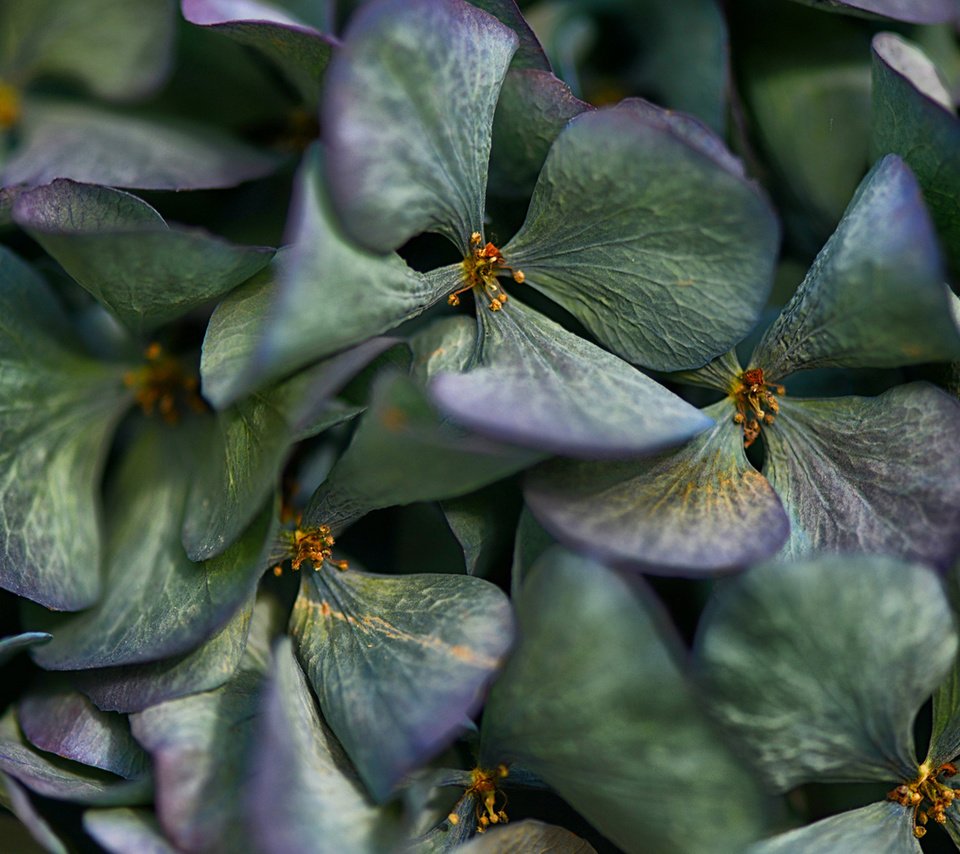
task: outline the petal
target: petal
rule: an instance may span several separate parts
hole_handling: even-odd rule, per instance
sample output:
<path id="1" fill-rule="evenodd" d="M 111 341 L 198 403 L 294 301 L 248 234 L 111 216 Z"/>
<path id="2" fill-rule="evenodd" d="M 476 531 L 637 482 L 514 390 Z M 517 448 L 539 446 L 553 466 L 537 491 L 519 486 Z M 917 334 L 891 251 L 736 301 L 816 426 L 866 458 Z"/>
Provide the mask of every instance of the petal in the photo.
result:
<path id="1" fill-rule="evenodd" d="M 144 809 L 116 808 L 91 810 L 86 811 L 83 816 L 83 826 L 87 833 L 110 854 L 125 854 L 134 850 L 140 854 L 177 854 L 176 850 L 164 837 L 152 811 Z"/>
<path id="2" fill-rule="evenodd" d="M 859 16 L 881 16 L 910 23 L 929 24 L 948 22 L 956 16 L 957 9 L 952 0 L 797 0 L 797 1 L 823 10 L 841 12 Z"/>
<path id="3" fill-rule="evenodd" d="M 461 0 L 376 0 L 359 9 L 346 32 L 343 47 L 329 67 L 322 115 L 329 153 L 327 164 L 333 199 L 348 236 L 370 250 L 383 252 L 397 248 L 419 232 L 434 231 L 445 234 L 467 255 L 469 234 L 482 230 L 486 182 L 493 117 L 502 81 L 519 42 L 516 35 L 492 16 Z"/>

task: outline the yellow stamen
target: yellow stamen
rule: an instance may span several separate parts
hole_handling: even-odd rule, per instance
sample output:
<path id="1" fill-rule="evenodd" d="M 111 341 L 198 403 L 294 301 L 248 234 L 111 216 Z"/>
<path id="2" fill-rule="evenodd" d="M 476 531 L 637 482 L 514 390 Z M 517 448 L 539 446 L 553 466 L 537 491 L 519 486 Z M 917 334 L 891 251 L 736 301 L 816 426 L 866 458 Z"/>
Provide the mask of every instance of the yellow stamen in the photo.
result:
<path id="1" fill-rule="evenodd" d="M 335 540 L 328 525 L 305 529 L 301 527 L 298 519 L 294 530 L 281 532 L 280 537 L 287 550 L 287 558 L 293 571 L 298 571 L 305 561 L 310 561 L 315 571 L 319 571 L 327 562 L 341 571 L 348 569 L 348 560 L 337 560 L 332 557 Z M 273 567 L 274 576 L 282 576 L 282 564 L 278 564 Z"/>
<path id="2" fill-rule="evenodd" d="M 922 838 L 926 833 L 926 824 L 930 819 L 942 825 L 946 822 L 946 810 L 952 806 L 957 796 L 956 791 L 938 778 L 942 776 L 951 777 L 957 775 L 957 768 L 951 763 L 945 763 L 936 768 L 926 762 L 918 769 L 918 776 L 912 781 L 897 786 L 887 794 L 887 799 L 913 809 L 913 833 L 916 838 Z M 931 805 L 925 809 L 920 809 L 928 799 Z"/>
<path id="3" fill-rule="evenodd" d="M 196 377 L 186 372 L 180 361 L 166 353 L 158 343 L 154 342 L 147 347 L 144 353 L 146 364 L 123 375 L 123 383 L 134 391 L 135 400 L 146 415 L 152 415 L 156 410 L 168 424 L 176 424 L 180 418 L 180 405 L 185 404 L 195 412 L 205 412 L 207 407 L 198 390 L 199 385 Z"/>
<path id="4" fill-rule="evenodd" d="M 743 372 L 731 387 L 729 392 L 734 401 L 737 411 L 733 417 L 734 422 L 742 427 L 744 435 L 744 447 L 750 447 L 760 434 L 762 425 L 772 425 L 779 410 L 777 395 L 785 395 L 785 388 L 781 385 L 767 383 L 764 378 L 763 369 L 755 368 Z"/>
<path id="5" fill-rule="evenodd" d="M 471 785 L 466 791 L 466 795 L 473 795 L 478 799 L 475 812 L 477 820 L 477 832 L 484 833 L 490 824 L 507 823 L 509 819 L 505 810 L 507 799 L 506 795 L 498 787 L 499 781 L 507 777 L 509 773 L 507 766 L 502 764 L 493 770 L 476 768 L 471 772 Z M 498 809 L 497 802 L 499 796 L 500 804 Z"/>
<path id="6" fill-rule="evenodd" d="M 452 293 L 447 297 L 448 305 L 457 306 L 460 302 L 459 295 L 470 290 L 482 290 L 489 300 L 488 306 L 491 311 L 500 311 L 509 298 L 497 281 L 498 274 L 510 273 L 515 282 L 521 283 L 526 279 L 522 271 L 513 269 L 507 265 L 501 252 L 493 242 L 484 243 L 480 232 L 474 232 L 470 238 L 471 254 L 463 260 L 463 277 L 465 285 Z"/>

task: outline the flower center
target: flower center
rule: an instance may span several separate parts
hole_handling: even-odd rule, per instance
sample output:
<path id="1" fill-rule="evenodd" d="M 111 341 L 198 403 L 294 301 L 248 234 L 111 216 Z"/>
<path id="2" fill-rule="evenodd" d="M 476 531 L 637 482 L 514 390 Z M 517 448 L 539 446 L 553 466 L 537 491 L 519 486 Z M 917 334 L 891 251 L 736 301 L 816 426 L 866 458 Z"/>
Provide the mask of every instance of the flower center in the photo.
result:
<path id="1" fill-rule="evenodd" d="M 482 833 L 486 831 L 490 824 L 507 823 L 509 819 L 505 811 L 507 797 L 498 787 L 498 782 L 508 776 L 509 771 L 506 765 L 502 764 L 493 770 L 478 768 L 473 769 L 471 773 L 471 784 L 465 792 L 465 796 L 474 796 L 476 801 L 477 832 Z M 451 813 L 447 818 L 453 825 L 460 821 L 455 813 Z M 500 800 L 500 808 L 496 808 L 498 796 Z"/>
<path id="2" fill-rule="evenodd" d="M 298 518 L 295 529 L 281 532 L 280 537 L 285 553 L 283 558 L 289 560 L 293 570 L 298 571 L 303 562 L 309 560 L 315 571 L 319 571 L 326 562 L 341 570 L 348 569 L 348 561 L 331 559 L 335 540 L 328 525 L 321 525 L 314 528 L 302 529 Z M 276 564 L 273 568 L 274 575 L 278 576 L 282 575 L 282 562 Z"/>
<path id="3" fill-rule="evenodd" d="M 19 120 L 22 112 L 20 94 L 18 90 L 13 86 L 0 80 L 0 131 L 7 130 L 16 124 Z"/>
<path id="4" fill-rule="evenodd" d="M 938 778 L 942 775 L 951 777 L 957 774 L 957 767 L 951 763 L 944 763 L 935 769 L 926 762 L 919 768 L 918 777 L 912 781 L 898 786 L 887 794 L 887 799 L 913 809 L 913 832 L 915 837 L 922 838 L 926 833 L 926 824 L 931 818 L 936 822 L 943 825 L 946 821 L 946 810 L 950 808 L 957 796 L 956 791 Z M 930 806 L 923 808 L 926 801 L 930 801 Z"/>
<path id="5" fill-rule="evenodd" d="M 774 424 L 775 416 L 779 411 L 777 396 L 785 394 L 785 388 L 781 385 L 766 383 L 762 369 L 755 368 L 744 371 L 730 388 L 730 395 L 734 401 L 737 411 L 733 417 L 734 422 L 742 426 L 744 435 L 744 448 L 750 447 L 759 435 L 762 425 Z"/>
<path id="6" fill-rule="evenodd" d="M 123 383 L 134 391 L 135 400 L 146 415 L 151 415 L 156 411 L 168 424 L 175 424 L 179 421 L 181 408 L 184 404 L 197 413 L 207 411 L 206 403 L 199 394 L 197 378 L 186 371 L 179 360 L 165 352 L 161 345 L 155 342 L 149 345 L 145 351 L 146 365 L 124 373 Z"/>
<path id="7" fill-rule="evenodd" d="M 490 301 L 488 306 L 491 311 L 500 311 L 509 298 L 498 283 L 497 278 L 500 272 L 509 272 L 517 283 L 522 283 L 525 277 L 522 271 L 513 269 L 507 265 L 501 251 L 490 241 L 484 245 L 480 232 L 474 232 L 471 236 L 471 253 L 462 263 L 466 285 L 448 296 L 448 304 L 455 306 L 459 305 L 459 295 L 473 288 L 481 289 Z"/>

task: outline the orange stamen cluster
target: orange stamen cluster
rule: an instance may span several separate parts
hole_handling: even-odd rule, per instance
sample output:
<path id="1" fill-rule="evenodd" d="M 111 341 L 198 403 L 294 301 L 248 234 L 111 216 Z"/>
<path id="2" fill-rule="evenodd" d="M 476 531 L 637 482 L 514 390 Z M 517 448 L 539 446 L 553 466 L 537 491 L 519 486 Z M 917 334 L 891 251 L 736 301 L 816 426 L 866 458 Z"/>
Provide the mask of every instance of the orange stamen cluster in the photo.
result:
<path id="1" fill-rule="evenodd" d="M 476 806 L 477 832 L 482 833 L 486 831 L 491 824 L 506 823 L 510 820 L 505 811 L 507 797 L 498 787 L 499 781 L 507 777 L 509 773 L 507 766 L 502 764 L 492 770 L 476 768 L 471 772 L 471 785 L 466 791 L 465 796 L 475 796 L 477 801 Z M 453 824 L 457 824 L 459 820 L 455 813 L 451 813 L 447 819 Z M 498 810 L 497 805 L 498 796 L 500 800 L 500 805 Z"/>
<path id="2" fill-rule="evenodd" d="M 16 125 L 20 118 L 22 113 L 20 94 L 18 90 L 10 84 L 0 81 L 0 131 L 6 130 Z"/>
<path id="3" fill-rule="evenodd" d="M 204 412 L 208 408 L 198 391 L 198 381 L 196 377 L 187 373 L 179 360 L 167 354 L 159 344 L 154 341 L 145 351 L 146 364 L 139 368 L 125 373 L 123 379 L 124 385 L 134 390 L 135 400 L 145 414 L 151 415 L 156 411 L 168 424 L 176 424 L 180 418 L 180 404 L 184 404 L 196 412 Z"/>
<path id="4" fill-rule="evenodd" d="M 474 232 L 471 236 L 471 253 L 463 262 L 465 286 L 448 295 L 448 305 L 457 306 L 460 302 L 459 295 L 473 288 L 482 289 L 490 301 L 488 306 L 491 311 L 500 311 L 509 298 L 496 280 L 500 272 L 509 272 L 516 283 L 521 283 L 526 279 L 522 271 L 513 269 L 507 265 L 501 251 L 490 241 L 484 245 L 480 232 Z"/>
<path id="5" fill-rule="evenodd" d="M 939 779 L 943 775 L 950 777 L 957 775 L 957 767 L 951 763 L 945 763 L 936 768 L 925 762 L 919 769 L 918 777 L 911 782 L 899 785 L 887 794 L 887 799 L 913 809 L 913 833 L 916 838 L 922 838 L 926 833 L 926 825 L 930 819 L 940 824 L 946 824 L 946 810 L 950 808 L 958 796 L 955 790 Z M 921 809 L 928 800 L 931 806 Z"/>
<path id="6" fill-rule="evenodd" d="M 781 385 L 767 383 L 764 378 L 763 369 L 755 368 L 743 372 L 730 390 L 730 394 L 734 400 L 737 411 L 734 416 L 733 421 L 742 426 L 744 435 L 744 447 L 750 447 L 760 434 L 761 425 L 772 425 L 779 410 L 777 395 L 785 395 L 785 388 Z"/>
<path id="7" fill-rule="evenodd" d="M 310 561 L 315 571 L 319 571 L 326 562 L 341 570 L 347 570 L 348 560 L 334 560 L 332 556 L 335 540 L 328 525 L 323 525 L 313 528 L 304 529 L 300 527 L 300 520 L 297 524 L 293 530 L 284 532 L 280 535 L 288 549 L 287 557 L 293 570 L 298 572 L 303 562 Z M 274 576 L 282 576 L 282 564 L 278 564 L 273 567 Z"/>

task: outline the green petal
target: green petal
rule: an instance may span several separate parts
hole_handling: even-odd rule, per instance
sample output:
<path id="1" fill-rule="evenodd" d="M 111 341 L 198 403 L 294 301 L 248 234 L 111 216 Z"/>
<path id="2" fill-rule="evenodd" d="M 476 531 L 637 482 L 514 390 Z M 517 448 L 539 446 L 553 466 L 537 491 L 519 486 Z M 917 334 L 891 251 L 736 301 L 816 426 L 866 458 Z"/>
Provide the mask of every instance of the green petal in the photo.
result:
<path id="1" fill-rule="evenodd" d="M 798 557 L 821 551 L 879 553 L 948 568 L 960 548 L 960 519 L 955 508 L 960 505 L 960 456 L 956 451 L 955 437 L 960 433 L 960 405 L 939 389 L 920 382 L 894 388 L 875 398 L 846 397 L 827 400 L 781 400 L 780 412 L 774 425 L 764 428 L 767 453 L 764 470 L 791 519 L 791 534 L 782 557 Z"/>
<path id="2" fill-rule="evenodd" d="M 169 0 L 88 0 L 82 4 L 66 0 L 7 0 L 0 8 L 0 33 L 4 34 L 0 52 L 0 76 L 21 85 L 35 77 L 47 75 L 77 79 L 93 93 L 104 98 L 127 100 L 145 96 L 158 87 L 170 69 L 176 18 Z"/>
<path id="3" fill-rule="evenodd" d="M 574 96 L 567 85 L 547 70 L 533 67 L 516 68 L 516 58 L 504 81 L 494 118 L 489 181 L 491 191 L 512 198 L 530 196 L 552 144 L 568 121 L 583 112 L 595 109 L 590 105 Z"/>
<path id="4" fill-rule="evenodd" d="M 132 736 L 126 719 L 117 713 L 100 711 L 83 695 L 71 689 L 65 679 L 47 678 L 22 698 L 18 705 L 18 717 L 23 734 L 36 748 L 90 767 L 99 768 L 130 780 L 149 776 L 149 759 Z"/>
<path id="5" fill-rule="evenodd" d="M 242 795 L 244 776 L 256 729 L 262 682 L 261 674 L 243 669 L 229 682 L 219 689 L 150 707 L 130 718 L 133 733 L 151 754 L 157 790 L 157 816 L 165 833 L 177 849 L 187 851 L 242 851 L 249 844 L 244 821 L 246 810 Z"/>
<path id="6" fill-rule="evenodd" d="M 293 247 L 278 256 L 278 262 L 226 298 L 213 314 L 205 339 L 201 369 L 205 394 L 220 407 L 266 382 L 276 380 L 321 358 L 391 329 L 418 315 L 454 288 L 412 271 L 398 255 L 374 255 L 346 241 L 335 226 L 322 182 L 320 150 L 316 148 L 308 154 L 296 180 L 295 197 L 290 217 L 288 239 Z"/>
<path id="7" fill-rule="evenodd" d="M 0 804 L 15 815 L 26 828 L 34 840 L 49 854 L 68 854 L 67 848 L 38 811 L 23 788 L 9 776 L 0 771 Z"/>
<path id="8" fill-rule="evenodd" d="M 432 399 L 453 420 L 473 430 L 513 444 L 583 458 L 619 457 L 652 452 L 680 443 L 710 426 L 706 416 L 626 362 L 572 333 L 512 297 L 500 312 L 492 312 L 483 306 L 478 308 L 482 337 L 479 361 L 465 374 L 447 373 L 434 378 L 429 388 Z"/>
<path id="9" fill-rule="evenodd" d="M 173 846 L 166 840 L 152 811 L 144 809 L 117 808 L 90 810 L 86 811 L 83 816 L 83 826 L 89 835 L 110 854 L 124 854 L 135 851 L 139 854 L 178 854 Z"/>
<path id="10" fill-rule="evenodd" d="M 821 251 L 800 287 L 756 348 L 750 363 L 762 367 L 769 382 L 798 370 L 827 367 L 887 367 L 960 358 L 960 328 L 950 312 L 953 296 L 946 286 L 936 236 L 914 176 L 899 157 L 889 155 L 877 163 L 863 181 L 836 230 Z"/>
<path id="11" fill-rule="evenodd" d="M 275 516 L 273 507 L 266 508 L 235 545 L 220 556 L 199 565 L 188 560 L 180 541 L 183 512 L 194 466 L 191 451 L 204 448 L 203 433 L 208 427 L 185 424 L 180 428 L 150 424 L 144 426 L 127 452 L 109 489 L 107 499 L 108 518 L 105 596 L 82 614 L 60 617 L 34 609 L 28 615 L 31 622 L 55 635 L 49 645 L 33 649 L 33 657 L 44 669 L 87 669 L 148 662 L 184 653 L 214 635 L 248 600 L 264 567 Z"/>
<path id="12" fill-rule="evenodd" d="M 384 374 L 375 381 L 368 408 L 349 445 L 311 501 L 304 518 L 310 523 L 337 526 L 359 518 L 372 510 L 390 506 L 459 496 L 506 477 L 541 459 L 543 454 L 512 448 L 470 433 L 442 419 L 429 403 L 423 390 L 412 381 L 398 374 Z"/>
<path id="13" fill-rule="evenodd" d="M 7 249 L 0 248 L 0 436 L 0 500 L 3 555 L 0 564 L 0 587 L 55 609 L 76 610 L 90 606 L 100 594 L 99 572 L 101 557 L 98 482 L 115 424 L 131 399 L 122 381 L 124 365 L 96 363 L 83 354 L 68 321 L 45 282 Z"/>
<path id="14" fill-rule="evenodd" d="M 148 204 L 120 191 L 62 180 L 19 196 L 14 208 L 14 220 L 41 244 L 67 272 L 136 333 L 143 332 L 181 316 L 228 291 L 260 270 L 272 257 L 273 249 L 237 246 L 195 229 L 169 228 Z"/>
<path id="15" fill-rule="evenodd" d="M 960 160 L 955 156 L 960 143 L 960 123 L 952 108 L 944 105 L 945 91 L 936 69 L 922 52 L 911 43 L 892 33 L 881 33 L 873 38 L 873 124 L 872 150 L 876 158 L 891 151 L 901 156 L 915 173 L 921 186 L 952 266 L 960 269 Z M 951 104 L 952 99 L 946 95 L 946 103 Z"/>
<path id="16" fill-rule="evenodd" d="M 529 819 L 517 823 L 498 827 L 475 837 L 469 842 L 457 850 L 462 854 L 528 854 L 528 852 L 551 852 L 551 854 L 596 854 L 596 849 L 584 840 L 562 827 L 548 824 L 535 820 Z"/>
<path id="17" fill-rule="evenodd" d="M 926 568 L 882 557 L 840 556 L 793 564 L 771 563 L 750 571 L 724 586 L 701 623 L 697 654 L 715 716 L 744 742 L 755 762 L 780 792 L 809 781 L 913 780 L 917 768 L 912 729 L 917 712 L 949 670 L 957 650 L 957 638 L 951 613 L 938 578 Z"/>
<path id="18" fill-rule="evenodd" d="M 468 575 L 487 577 L 499 555 L 510 549 L 516 528 L 521 502 L 516 484 L 511 481 L 506 481 L 459 498 L 454 498 L 443 501 L 441 507 L 445 517 L 464 554 L 465 568 Z"/>
<path id="19" fill-rule="evenodd" d="M 375 799 L 383 801 L 403 776 L 421 765 L 452 740 L 481 701 L 482 694 L 514 638 L 510 602 L 496 586 L 468 576 L 433 574 L 398 576 L 375 575 L 353 570 L 344 572 L 327 569 L 306 574 L 290 621 L 298 656 L 318 696 L 324 717 L 353 761 Z"/>
<path id="20" fill-rule="evenodd" d="M 138 712 L 148 707 L 185 696 L 218 688 L 231 678 L 239 665 L 247 640 L 250 626 L 252 603 L 240 609 L 221 630 L 195 648 L 184 654 L 144 664 L 122 666 L 75 672 L 71 674 L 71 682 L 92 700 L 97 707 L 105 711 Z"/>
<path id="21" fill-rule="evenodd" d="M 779 233 L 771 210 L 757 188 L 671 129 L 670 121 L 627 106 L 587 113 L 574 118 L 554 142 L 542 171 L 523 228 L 502 251 L 509 264 L 525 273 L 527 281 L 575 314 L 602 343 L 627 360 L 665 371 L 696 367 L 735 345 L 756 322 L 770 287 Z"/>
<path id="22" fill-rule="evenodd" d="M 333 197 L 346 231 L 355 242 L 377 252 L 395 249 L 420 232 L 433 231 L 447 235 L 467 256 L 470 233 L 482 230 L 491 129 L 500 87 L 518 43 L 517 36 L 496 19 L 461 0 L 379 0 L 363 7 L 352 19 L 341 50 L 329 66 L 322 120 L 327 131 L 328 167 Z"/>
<path id="23" fill-rule="evenodd" d="M 514 31 L 519 40 L 519 45 L 510 64 L 511 70 L 538 69 L 550 72 L 550 64 L 537 37 L 520 10 L 516 0 L 470 0 L 471 5 L 483 10 L 496 17 L 500 22 Z"/>
<path id="24" fill-rule="evenodd" d="M 0 768 L 35 793 L 51 798 L 98 805 L 127 805 L 149 803 L 152 798 L 152 785 L 149 777 L 133 780 L 126 780 L 114 774 L 34 749 L 24 738 L 19 728 L 13 707 L 0 720 Z"/>
<path id="25" fill-rule="evenodd" d="M 283 14 L 276 14 L 276 20 L 271 20 L 272 7 L 239 3 L 228 5 L 207 0 L 182 0 L 182 9 L 185 19 L 196 25 L 204 27 L 260 52 L 274 62 L 297 89 L 305 102 L 312 106 L 319 100 L 324 73 L 338 41 L 305 24 L 295 23 Z"/>
<path id="26" fill-rule="evenodd" d="M 229 187 L 270 174 L 281 162 L 276 155 L 261 152 L 217 130 L 203 126 L 124 114 L 80 103 L 31 95 L 25 102 L 23 119 L 18 128 L 21 137 L 17 148 L 0 170 L 0 184 L 39 186 L 60 178 L 115 187 L 166 190 L 200 189 Z"/>
<path id="27" fill-rule="evenodd" d="M 766 479 L 751 466 L 744 453 L 742 429 L 732 421 L 733 406 L 727 400 L 705 410 L 717 419 L 716 425 L 681 448 L 652 458 L 597 463 L 563 460 L 549 462 L 531 471 L 525 483 L 525 497 L 532 512 L 560 541 L 616 564 L 659 574 L 700 575 L 734 569 L 774 555 L 786 539 L 790 525 L 777 496 Z"/>
<path id="28" fill-rule="evenodd" d="M 701 704 L 677 663 L 678 640 L 662 634 L 668 624 L 651 594 L 600 565 L 555 549 L 542 558 L 527 580 L 517 603 L 521 642 L 493 688 L 484 713 L 481 760 L 487 768 L 511 759 L 539 775 L 612 842 L 629 851 L 742 852 L 746 843 L 759 836 L 766 807 L 749 773 L 738 764 L 701 713 Z M 696 817 L 690 821 L 669 820 L 680 815 Z"/>
<path id="29" fill-rule="evenodd" d="M 356 416 L 362 408 L 342 405 L 330 397 L 355 373 L 394 342 L 379 339 L 316 365 L 279 384 L 244 398 L 217 415 L 216 427 L 206 452 L 200 458 L 187 501 L 183 527 L 183 544 L 191 561 L 207 560 L 221 553 L 234 543 L 279 486 L 282 470 L 295 444 Z"/>
<path id="30" fill-rule="evenodd" d="M 342 749 L 319 715 L 308 684 L 292 653 L 289 640 L 285 639 L 276 646 L 271 678 L 266 690 L 251 779 L 250 822 L 254 838 L 263 854 L 286 854 L 318 850 L 356 854 L 376 854 L 393 850 L 398 841 L 398 827 L 390 813 L 375 806 L 369 799 Z"/>
<path id="31" fill-rule="evenodd" d="M 880 802 L 855 810 L 842 813 L 775 837 L 750 847 L 747 854 L 821 854 L 825 852 L 860 851 L 872 854 L 920 854 L 922 848 L 913 833 L 912 811 L 893 802 Z"/>
<path id="32" fill-rule="evenodd" d="M 933 696 L 933 723 L 927 759 L 933 767 L 937 767 L 960 756 L 960 657 L 958 657 L 946 679 L 939 686 Z M 956 562 L 946 583 L 955 618 L 960 606 L 960 562 Z"/>

